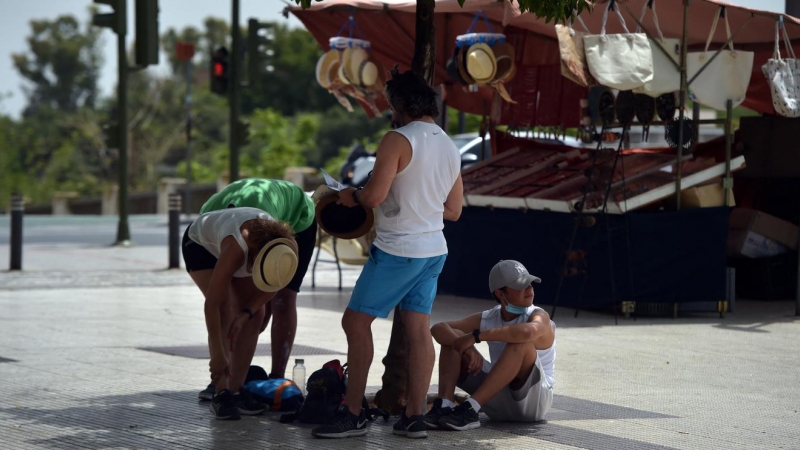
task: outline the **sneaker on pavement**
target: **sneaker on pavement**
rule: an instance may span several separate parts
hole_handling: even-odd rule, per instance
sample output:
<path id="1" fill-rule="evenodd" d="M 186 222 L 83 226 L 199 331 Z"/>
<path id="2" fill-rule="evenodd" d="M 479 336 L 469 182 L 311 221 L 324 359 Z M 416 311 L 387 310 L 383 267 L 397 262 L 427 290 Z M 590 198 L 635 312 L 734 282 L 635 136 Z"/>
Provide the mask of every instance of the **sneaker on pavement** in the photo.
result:
<path id="1" fill-rule="evenodd" d="M 237 393 L 233 395 L 234 402 L 241 415 L 258 415 L 263 413 L 268 408 L 265 404 L 258 402 L 252 398 L 248 392 L 242 388 Z"/>
<path id="2" fill-rule="evenodd" d="M 442 407 L 442 399 L 438 398 L 434 400 L 433 405 L 431 409 L 424 417 L 424 421 L 428 429 L 440 429 L 439 419 L 444 416 L 448 415 L 452 412 L 453 408 L 449 407 Z"/>
<path id="3" fill-rule="evenodd" d="M 454 408 L 450 414 L 440 418 L 439 423 L 441 427 L 459 431 L 462 431 L 481 427 L 478 414 L 469 402 L 465 401 Z"/>
<path id="4" fill-rule="evenodd" d="M 234 397 L 229 390 L 225 389 L 213 397 L 209 408 L 218 420 L 239 420 L 241 416 L 239 411 L 234 402 Z"/>
<path id="5" fill-rule="evenodd" d="M 405 436 L 409 438 L 427 438 L 427 426 L 422 414 L 409 417 L 406 417 L 405 412 L 403 412 L 399 420 L 393 425 L 393 434 L 398 435 Z"/>
<path id="6" fill-rule="evenodd" d="M 312 436 L 320 438 L 342 438 L 362 436 L 367 435 L 367 421 L 364 409 L 362 408 L 358 416 L 352 414 L 345 405 L 341 405 L 335 414 L 328 423 L 317 427 L 312 430 Z"/>
<path id="7" fill-rule="evenodd" d="M 215 387 L 213 384 L 209 384 L 206 388 L 198 393 L 198 398 L 201 400 L 205 400 L 210 401 L 213 399 L 215 392 Z"/>

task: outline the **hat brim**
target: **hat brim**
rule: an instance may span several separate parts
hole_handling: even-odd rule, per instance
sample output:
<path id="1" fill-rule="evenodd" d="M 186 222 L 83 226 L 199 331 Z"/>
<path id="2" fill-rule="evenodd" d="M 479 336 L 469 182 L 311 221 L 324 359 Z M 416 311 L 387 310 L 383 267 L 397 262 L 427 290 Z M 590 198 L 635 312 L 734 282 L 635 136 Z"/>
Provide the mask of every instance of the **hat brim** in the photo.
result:
<path id="1" fill-rule="evenodd" d="M 351 208 L 346 206 L 337 204 L 338 195 L 329 195 L 318 202 L 315 209 L 315 219 L 318 225 L 328 234 L 334 237 L 342 239 L 356 239 L 366 234 L 372 227 L 374 223 L 374 213 L 372 209 L 364 207 L 360 205 Z M 342 219 L 334 224 L 332 218 Z"/>
<path id="2" fill-rule="evenodd" d="M 506 286 L 516 290 L 522 290 L 528 287 L 532 283 L 542 283 L 540 278 L 530 274 L 524 274 L 513 282 Z"/>
<path id="3" fill-rule="evenodd" d="M 261 250 L 255 258 L 252 271 L 252 278 L 255 285 L 258 289 L 264 292 L 276 292 L 284 288 L 290 283 L 296 272 L 298 264 L 298 248 L 295 242 L 289 239 L 281 238 L 269 241 Z M 263 266 L 270 251 L 280 245 L 286 245 L 294 252 L 294 269 L 282 285 L 275 285 L 269 284 L 263 272 L 264 268 Z"/>

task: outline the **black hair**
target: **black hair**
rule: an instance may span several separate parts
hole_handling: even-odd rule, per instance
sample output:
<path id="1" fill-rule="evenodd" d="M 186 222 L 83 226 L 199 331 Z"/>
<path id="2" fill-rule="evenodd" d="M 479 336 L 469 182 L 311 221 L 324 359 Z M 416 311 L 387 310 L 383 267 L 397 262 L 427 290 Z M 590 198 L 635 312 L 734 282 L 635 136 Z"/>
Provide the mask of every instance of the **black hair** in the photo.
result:
<path id="1" fill-rule="evenodd" d="M 396 64 L 395 67 L 390 71 L 392 78 L 386 82 L 386 89 L 387 99 L 391 106 L 399 113 L 406 115 L 413 120 L 426 116 L 438 117 L 439 113 L 439 109 L 437 99 L 437 94 L 434 88 L 427 83 L 420 75 L 410 70 L 400 74 Z"/>

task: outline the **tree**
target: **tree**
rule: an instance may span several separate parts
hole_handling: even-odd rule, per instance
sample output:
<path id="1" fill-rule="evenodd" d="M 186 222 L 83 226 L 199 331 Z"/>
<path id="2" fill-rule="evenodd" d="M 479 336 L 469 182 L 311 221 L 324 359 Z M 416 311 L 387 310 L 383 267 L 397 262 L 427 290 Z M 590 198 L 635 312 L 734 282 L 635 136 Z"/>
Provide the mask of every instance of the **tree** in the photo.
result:
<path id="1" fill-rule="evenodd" d="M 13 54 L 13 62 L 16 69 L 32 86 L 25 88 L 29 102 L 24 114 L 29 114 L 36 109 L 45 105 L 64 111 L 74 111 L 82 106 L 93 107 L 98 95 L 97 83 L 102 62 L 99 37 L 100 29 L 89 25 L 83 31 L 76 17 L 65 15 L 53 20 L 34 20 L 30 21 L 31 35 L 27 38 L 29 52 Z"/>

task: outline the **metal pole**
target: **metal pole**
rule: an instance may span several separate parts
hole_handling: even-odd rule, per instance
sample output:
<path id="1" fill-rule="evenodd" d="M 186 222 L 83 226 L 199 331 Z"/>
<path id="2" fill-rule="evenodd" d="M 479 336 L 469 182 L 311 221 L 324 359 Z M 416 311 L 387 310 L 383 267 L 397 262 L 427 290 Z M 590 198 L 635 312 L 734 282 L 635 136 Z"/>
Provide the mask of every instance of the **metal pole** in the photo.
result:
<path id="1" fill-rule="evenodd" d="M 13 193 L 11 199 L 10 250 L 10 260 L 9 271 L 22 270 L 22 246 L 23 236 L 22 231 L 24 211 L 24 200 L 22 195 L 18 193 Z"/>
<path id="2" fill-rule="evenodd" d="M 459 111 L 458 114 L 458 133 L 461 134 L 465 133 L 465 125 L 466 120 L 464 111 Z"/>
<path id="3" fill-rule="evenodd" d="M 798 258 L 797 281 L 796 300 L 795 307 L 795 316 L 800 316 L 800 248 L 798 248 Z"/>
<path id="4" fill-rule="evenodd" d="M 231 61 L 229 83 L 230 94 L 229 101 L 230 114 L 229 133 L 230 148 L 229 163 L 229 183 L 239 179 L 239 142 L 237 134 L 239 118 L 240 103 L 241 75 L 241 61 L 242 57 L 241 40 L 241 35 L 239 22 L 240 0 L 232 0 L 232 25 L 231 29 L 232 39 L 232 46 Z"/>
<path id="5" fill-rule="evenodd" d="M 169 240 L 168 244 L 169 248 L 169 269 L 178 268 L 180 267 L 179 261 L 180 257 L 180 236 L 179 229 L 180 223 L 181 201 L 180 194 L 170 194 L 169 199 L 169 221 L 168 225 L 169 231 Z"/>
<path id="6" fill-rule="evenodd" d="M 191 75 L 191 59 L 186 61 L 186 147 L 186 201 L 184 205 L 184 212 L 188 217 L 191 213 L 191 150 L 190 152 L 191 140 L 192 121 L 191 112 L 191 104 L 192 100 L 191 93 L 191 86 L 192 82 Z"/>
<path id="7" fill-rule="evenodd" d="M 681 209 L 681 185 L 682 169 L 681 165 L 683 157 L 683 147 L 684 135 L 683 135 L 685 116 L 684 114 L 685 100 L 687 88 L 686 63 L 686 57 L 688 34 L 688 13 L 690 0 L 684 0 L 683 29 L 683 33 L 681 42 L 680 67 L 681 88 L 679 92 L 679 121 L 678 152 L 676 168 L 676 188 L 675 197 L 677 210 Z"/>
<path id="8" fill-rule="evenodd" d="M 128 133 L 127 110 L 127 85 L 128 71 L 127 52 L 125 40 L 125 29 L 118 31 L 118 130 L 118 143 L 120 163 L 118 176 L 119 192 L 119 219 L 117 235 L 115 245 L 129 246 L 131 241 L 128 219 L 129 208 L 128 201 Z M 127 9 L 127 0 L 121 0 L 121 8 Z"/>
<path id="9" fill-rule="evenodd" d="M 733 113 L 732 100 L 728 99 L 726 105 L 725 138 L 726 136 L 725 147 L 725 176 L 723 180 L 723 184 L 725 199 L 725 205 L 730 207 L 730 198 L 733 185 L 733 180 L 731 176 L 731 161 L 732 139 L 733 139 L 732 132 L 732 117 Z"/>

